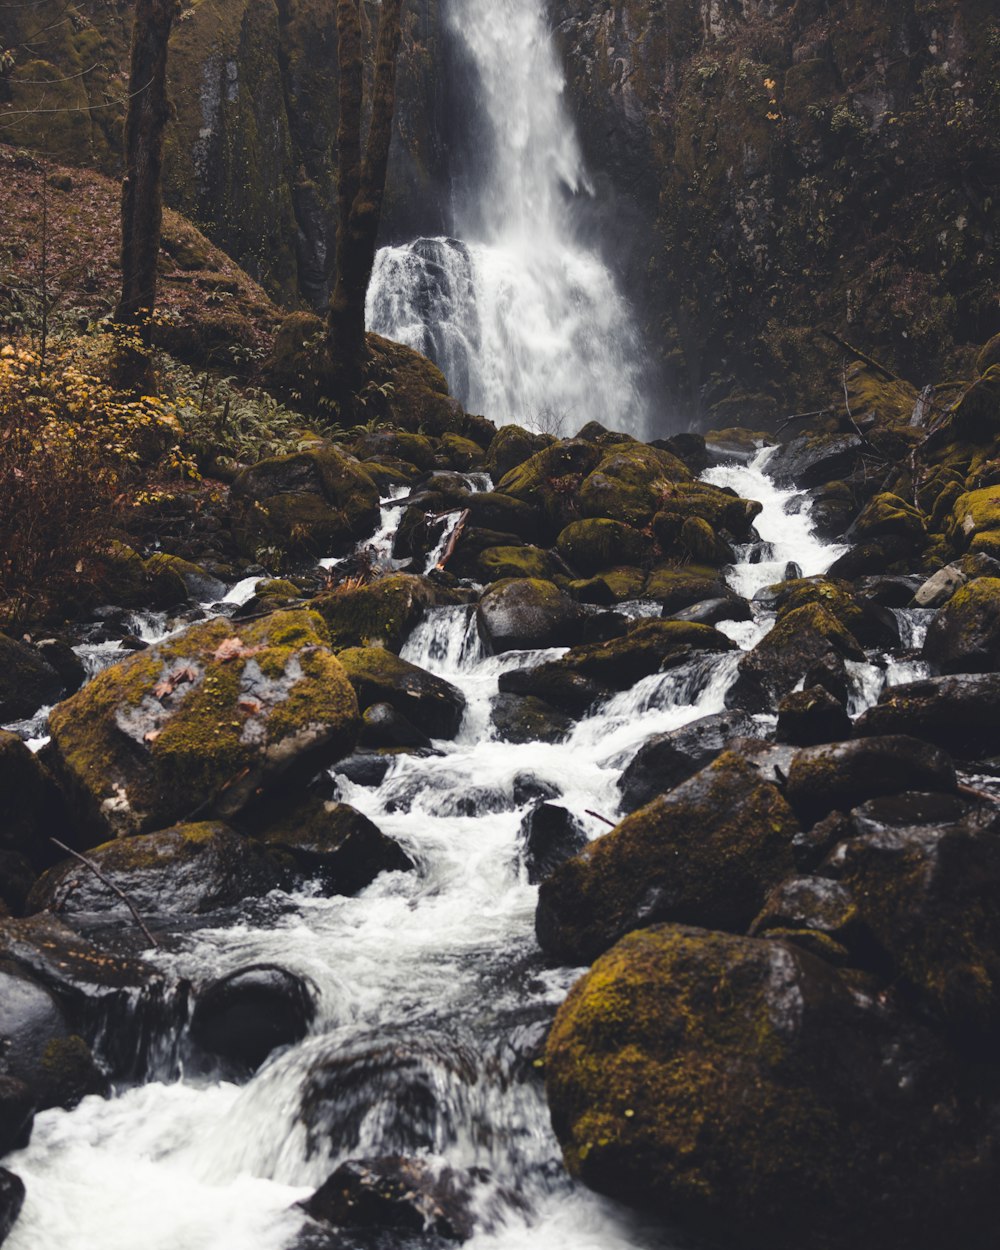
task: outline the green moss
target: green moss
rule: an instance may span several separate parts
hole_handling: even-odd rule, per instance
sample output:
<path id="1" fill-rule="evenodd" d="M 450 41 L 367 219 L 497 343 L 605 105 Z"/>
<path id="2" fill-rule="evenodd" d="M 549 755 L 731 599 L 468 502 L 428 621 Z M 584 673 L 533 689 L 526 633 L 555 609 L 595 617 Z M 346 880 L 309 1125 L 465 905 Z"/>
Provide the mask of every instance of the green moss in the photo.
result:
<path id="1" fill-rule="evenodd" d="M 610 517 L 640 529 L 648 524 L 676 483 L 690 481 L 692 476 L 684 464 L 670 453 L 641 443 L 618 444 L 606 451 L 594 469 L 584 478 L 579 491 L 580 514 L 587 517 Z"/>
<path id="2" fill-rule="evenodd" d="M 395 574 L 360 587 L 349 586 L 337 588 L 313 600 L 313 605 L 326 622 L 333 647 L 337 649 L 360 646 L 379 645 L 398 652 L 427 607 L 434 601 L 433 593 L 421 579 L 405 574 Z"/>
<path id="3" fill-rule="evenodd" d="M 725 587 L 719 579 L 717 570 L 705 567 L 700 568 L 689 565 L 680 568 L 675 564 L 666 564 L 656 568 L 650 573 L 642 597 L 662 602 L 664 613 L 669 614 L 705 600 L 725 595 Z"/>
<path id="4" fill-rule="evenodd" d="M 537 547 L 527 545 L 518 547 L 510 546 L 496 546 L 485 549 L 478 557 L 478 570 L 483 581 L 490 582 L 506 579 L 522 579 L 550 581 L 554 573 L 553 565 L 546 552 Z"/>
<path id="5" fill-rule="evenodd" d="M 628 566 L 620 566 L 603 570 L 599 575 L 588 579 L 580 579 L 569 581 L 567 589 L 580 602 L 608 605 L 642 598 L 647 579 L 644 569 Z"/>
<path id="6" fill-rule="evenodd" d="M 637 530 L 619 521 L 606 518 L 589 518 L 572 523 L 560 533 L 557 543 L 559 553 L 573 569 L 584 575 L 592 575 L 615 566 L 632 566 L 641 564 L 650 551 L 649 540 Z"/>

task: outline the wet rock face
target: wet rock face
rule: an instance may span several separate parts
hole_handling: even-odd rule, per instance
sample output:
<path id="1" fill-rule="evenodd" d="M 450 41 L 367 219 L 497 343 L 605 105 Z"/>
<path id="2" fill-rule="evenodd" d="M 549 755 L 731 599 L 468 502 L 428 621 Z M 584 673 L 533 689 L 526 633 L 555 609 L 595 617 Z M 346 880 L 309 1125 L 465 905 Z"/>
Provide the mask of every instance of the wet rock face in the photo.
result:
<path id="1" fill-rule="evenodd" d="M 51 718 L 51 766 L 78 802 L 91 830 L 90 846 L 112 835 L 144 833 L 194 814 L 232 816 L 283 779 L 341 757 L 353 747 L 357 730 L 357 701 L 344 671 L 328 647 L 321 617 L 309 612 L 279 612 L 237 628 L 223 618 L 206 622 L 106 670 L 76 695 L 56 708 Z"/>
<path id="2" fill-rule="evenodd" d="M 856 723 L 856 731 L 863 735 L 906 734 L 929 741 L 963 756 L 974 758 L 1000 750 L 1000 675 L 989 674 L 944 676 L 888 687 L 880 696 L 877 704 L 863 713 Z"/>
<path id="3" fill-rule="evenodd" d="M 492 587 L 483 595 L 477 610 L 477 621 L 481 637 L 494 652 L 570 645 L 582 639 L 586 618 L 582 610 L 564 593 L 550 581 L 518 578 L 501 582 Z"/>
<path id="4" fill-rule="evenodd" d="M 61 696 L 64 686 L 63 679 L 35 648 L 0 633 L 0 722 L 9 722 L 32 716 L 42 705 L 53 703 Z"/>
<path id="5" fill-rule="evenodd" d="M 733 1243 L 828 1250 L 849 1244 L 871 1250 L 899 1237 L 924 1250 L 936 1245 L 953 1218 L 961 1224 L 963 1243 L 986 1250 L 998 1208 L 989 1155 L 994 1130 L 984 1104 L 997 1095 L 995 1077 L 973 1097 L 973 1087 L 985 1074 L 956 1070 L 954 1056 L 922 1026 L 907 1021 L 893 1006 L 851 986 L 824 963 L 787 944 L 663 925 L 627 936 L 577 984 L 557 1016 L 547 1047 L 547 1085 L 554 1126 L 569 1170 L 593 1188 L 635 1206 L 652 1210 L 681 1231 Z M 956 1207 L 948 1194 L 961 1176 L 963 1202 Z"/>
<path id="6" fill-rule="evenodd" d="M 453 1242 L 463 1242 L 471 1236 L 474 1224 L 470 1207 L 471 1191 L 479 1179 L 470 1173 L 459 1173 L 450 1169 L 436 1170 L 425 1160 L 400 1156 L 389 1156 L 371 1159 L 351 1160 L 341 1165 L 302 1206 L 309 1215 L 325 1224 L 344 1229 L 392 1229 L 404 1234 L 427 1234 Z"/>
<path id="7" fill-rule="evenodd" d="M 1000 667 L 1000 579 L 993 577 L 981 577 L 958 589 L 944 606 L 940 608 L 930 625 L 923 650 L 923 656 L 943 674 L 994 672 Z"/>
<path id="8" fill-rule="evenodd" d="M 25 1187 L 20 1178 L 6 1169 L 0 1168 L 0 1244 L 4 1241 L 17 1220 L 23 1204 L 25 1195 Z"/>
<path id="9" fill-rule="evenodd" d="M 0 1079 L 0 1157 L 15 1149 L 23 1148 L 30 1140 L 35 1108 L 35 1099 L 29 1087 L 24 1081 L 12 1076 L 2 1075 Z"/>
<path id="10" fill-rule="evenodd" d="M 534 884 L 543 880 L 562 864 L 584 849 L 587 843 L 587 837 L 581 823 L 565 808 L 553 802 L 537 801 L 526 814 L 521 824 L 522 856 L 529 882 Z"/>
<path id="11" fill-rule="evenodd" d="M 192 1039 L 205 1050 L 250 1071 L 256 1070 L 274 1049 L 299 1042 L 305 1035 L 316 1011 L 311 990 L 302 978 L 276 965 L 262 964 L 241 969 L 214 982 L 197 993 L 190 1026 Z"/>
<path id="12" fill-rule="evenodd" d="M 261 845 L 216 821 L 181 825 L 153 833 L 118 839 L 93 849 L 88 856 L 114 885 L 125 892 L 142 914 L 156 917 L 200 914 L 239 903 L 242 899 L 262 896 L 283 882 L 280 866 Z M 66 860 L 46 872 L 35 885 L 26 905 L 29 912 L 51 911 L 66 917 L 112 913 L 124 919 L 132 915 L 123 900 L 87 867 L 74 860 Z"/>
<path id="13" fill-rule="evenodd" d="M 0 851 L 21 856 L 36 870 L 40 870 L 53 862 L 60 854 L 48 841 L 51 836 L 73 843 L 75 836 L 74 823 L 53 778 L 36 757 L 16 735 L 0 731 L 0 805 L 4 814 L 0 817 Z"/>
<path id="14" fill-rule="evenodd" d="M 666 920 L 736 930 L 745 929 L 760 908 L 769 889 L 793 870 L 791 843 L 799 824 L 775 785 L 764 781 L 748 762 L 729 751 L 669 793 L 637 811 L 554 872 L 540 887 L 535 934 L 548 957 L 571 966 L 590 962 L 627 932 Z"/>
<path id="15" fill-rule="evenodd" d="M 377 648 L 351 648 L 340 653 L 338 659 L 357 695 L 358 705 L 364 710 L 375 704 L 386 703 L 415 725 L 417 729 L 433 738 L 453 738 L 460 728 L 466 705 L 465 697 L 459 689 L 445 680 L 387 651 Z"/>

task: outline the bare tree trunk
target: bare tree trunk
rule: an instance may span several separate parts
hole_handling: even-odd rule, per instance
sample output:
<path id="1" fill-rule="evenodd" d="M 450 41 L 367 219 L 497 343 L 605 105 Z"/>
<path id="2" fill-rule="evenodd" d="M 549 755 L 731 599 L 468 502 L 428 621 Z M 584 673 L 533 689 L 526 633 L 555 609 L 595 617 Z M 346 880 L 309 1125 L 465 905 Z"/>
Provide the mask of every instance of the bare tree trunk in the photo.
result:
<path id="1" fill-rule="evenodd" d="M 128 105 L 125 124 L 125 174 L 123 182 L 121 212 L 122 236 L 122 289 L 114 320 L 121 329 L 114 365 L 115 383 L 124 388 L 141 389 L 149 376 L 153 313 L 156 301 L 157 264 L 162 224 L 162 174 L 164 133 L 169 114 L 166 86 L 167 47 L 172 24 L 177 11 L 177 0 L 136 0 L 132 38 Z"/>
<path id="2" fill-rule="evenodd" d="M 338 226 L 336 256 L 336 282 L 327 320 L 328 346 L 342 408 L 349 408 L 362 383 L 367 352 L 365 338 L 365 302 L 375 258 L 395 108 L 396 65 L 401 36 L 401 0 L 382 0 L 376 42 L 376 61 L 369 129 L 362 158 L 363 71 L 360 8 L 361 0 L 337 0 L 340 123 L 338 134 Z"/>

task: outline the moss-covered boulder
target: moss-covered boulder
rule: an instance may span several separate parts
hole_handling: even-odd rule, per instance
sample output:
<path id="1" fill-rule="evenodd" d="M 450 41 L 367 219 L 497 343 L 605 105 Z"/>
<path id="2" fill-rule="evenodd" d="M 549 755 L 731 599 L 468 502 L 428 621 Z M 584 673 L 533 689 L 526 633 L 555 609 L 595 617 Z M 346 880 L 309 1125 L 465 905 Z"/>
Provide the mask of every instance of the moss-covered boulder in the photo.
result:
<path id="1" fill-rule="evenodd" d="M 357 730 L 357 703 L 347 676 L 328 646 L 322 617 L 308 611 L 287 611 L 237 626 L 223 618 L 201 623 L 104 671 L 82 690 L 55 709 L 50 720 L 51 766 L 77 801 L 92 831 L 92 846 L 111 835 L 145 833 L 196 814 L 229 817 L 275 785 L 286 774 L 332 762 L 352 750 Z"/>
<path id="2" fill-rule="evenodd" d="M 122 890 L 145 917 L 195 915 L 235 905 L 244 899 L 263 896 L 284 880 L 277 861 L 258 843 L 217 821 L 179 825 L 145 835 L 115 839 L 89 851 L 89 857 L 115 886 Z M 83 871 L 76 860 L 65 860 L 43 874 L 28 897 L 28 912 L 47 911 L 69 917 L 85 914 L 112 914 L 131 921 L 131 913 L 122 898 L 91 872 Z"/>
<path id="3" fill-rule="evenodd" d="M 72 845 L 76 837 L 75 823 L 51 774 L 16 734 L 0 731 L 0 841 L 0 852 L 22 856 L 37 870 L 50 865 L 58 855 L 48 839 L 53 835 Z"/>
<path id="4" fill-rule="evenodd" d="M 425 472 L 433 470 L 437 466 L 438 447 L 435 441 L 425 435 L 394 429 L 380 429 L 364 433 L 354 441 L 352 449 L 359 460 L 372 458 L 382 462 L 387 458 L 404 461 Z"/>
<path id="5" fill-rule="evenodd" d="M 498 582 L 483 594 L 477 609 L 478 630 L 483 640 L 496 654 L 507 651 L 571 645 L 582 638 L 586 614 L 571 599 L 550 581 L 522 578 Z"/>
<path id="6" fill-rule="evenodd" d="M 613 638 L 606 642 L 582 644 L 571 648 L 567 655 L 551 664 L 596 681 L 610 689 L 625 690 L 639 680 L 656 672 L 666 663 L 695 651 L 723 652 L 735 649 L 735 644 L 725 635 L 708 625 L 672 620 L 644 620 L 632 624 L 624 636 Z"/>
<path id="7" fill-rule="evenodd" d="M 337 649 L 359 646 L 376 645 L 398 652 L 428 607 L 437 601 L 432 585 L 422 578 L 398 572 L 360 586 L 348 583 L 323 594 L 312 601 L 312 606 L 324 619 L 332 646 Z"/>
<path id="8" fill-rule="evenodd" d="M 571 718 L 537 697 L 500 693 L 495 698 L 491 706 L 490 719 L 494 736 L 498 741 L 520 744 L 531 742 L 555 743 L 564 740 L 570 732 L 574 723 Z"/>
<path id="9" fill-rule="evenodd" d="M 264 460 L 241 473 L 232 484 L 231 495 L 234 506 L 234 532 L 244 554 L 256 559 L 264 556 L 271 564 L 277 559 L 301 556 L 321 557 L 345 554 L 355 542 L 372 534 L 379 520 L 379 489 L 359 463 L 330 446 Z"/>
<path id="10" fill-rule="evenodd" d="M 798 746 L 809 746 L 842 740 L 851 734 L 852 724 L 844 704 L 833 696 L 824 686 L 817 685 L 801 691 L 794 691 L 783 698 L 778 705 L 777 741 Z"/>
<path id="11" fill-rule="evenodd" d="M 938 610 L 928 630 L 923 649 L 923 656 L 942 673 L 971 673 L 994 672 L 1000 667 L 1000 577 L 980 577 L 959 588 L 945 605 Z"/>
<path id="12" fill-rule="evenodd" d="M 357 696 L 358 704 L 363 711 L 374 704 L 387 703 L 431 738 L 454 738 L 460 728 L 466 705 L 465 697 L 457 687 L 388 651 L 377 647 L 359 647 L 340 651 L 338 658 Z"/>
<path id="13" fill-rule="evenodd" d="M 567 589 L 579 602 L 607 606 L 643 598 L 648 577 L 644 569 L 634 566 L 617 566 L 603 570 L 600 574 L 589 578 L 575 579 L 568 582 Z"/>
<path id="14" fill-rule="evenodd" d="M 738 931 L 744 929 L 758 912 L 769 890 L 794 868 L 790 844 L 800 825 L 775 785 L 764 781 L 748 761 L 727 751 L 700 772 L 670 792 L 625 818 L 616 828 L 588 845 L 584 852 L 561 867 L 541 887 L 536 915 L 536 933 L 542 949 L 553 960 L 571 965 L 589 963 L 629 931 L 662 921 L 697 924 Z"/>
<path id="15" fill-rule="evenodd" d="M 631 442 L 610 447 L 580 484 L 578 502 L 581 516 L 611 518 L 641 529 L 648 525 L 655 513 L 659 511 L 674 484 L 691 481 L 691 474 L 685 465 L 669 452 L 642 443 Z"/>
<path id="16" fill-rule="evenodd" d="M 913 552 L 921 551 L 927 539 L 926 520 L 922 513 L 897 495 L 884 492 L 875 496 L 859 514 L 848 531 L 847 537 L 852 541 L 864 542 L 887 537 L 900 538 L 908 544 Z"/>
<path id="17" fill-rule="evenodd" d="M 413 862 L 397 843 L 382 833 L 374 823 L 350 805 L 325 798 L 311 790 L 295 802 L 286 802 L 264 823 L 260 833 L 260 842 L 286 863 L 294 878 L 301 882 L 317 881 L 326 895 L 354 895 L 367 886 L 382 872 L 413 870 Z"/>
<path id="18" fill-rule="evenodd" d="M 880 696 L 877 704 L 863 713 L 856 723 L 856 733 L 864 735 L 907 734 L 929 741 L 968 759 L 1000 752 L 1000 674 L 979 675 L 950 675 L 887 687 Z"/>
<path id="19" fill-rule="evenodd" d="M 498 683 L 499 693 L 535 698 L 571 718 L 585 717 L 591 709 L 611 696 L 612 689 L 555 661 L 521 669 L 515 669 L 501 673 Z"/>
<path id="20" fill-rule="evenodd" d="M 531 432 L 517 425 L 510 424 L 499 427 L 488 447 L 484 467 L 496 482 L 537 453 L 557 441 L 554 435 Z"/>
<path id="21" fill-rule="evenodd" d="M 565 527 L 581 516 L 580 493 L 582 482 L 601 460 L 601 450 L 593 444 L 585 441 L 562 440 L 542 449 L 507 472 L 496 485 L 496 490 L 537 508 L 541 519 L 540 540 L 553 542 Z"/>
<path id="22" fill-rule="evenodd" d="M 834 673 L 843 673 L 844 659 L 864 660 L 864 653 L 857 640 L 838 620 L 829 609 L 819 603 L 809 603 L 785 613 L 767 635 L 739 662 L 739 677 L 726 696 L 727 706 L 756 712 L 770 710 L 816 668 L 831 667 Z"/>
<path id="23" fill-rule="evenodd" d="M 216 603 L 223 599 L 227 590 L 226 584 L 199 565 L 175 555 L 164 553 L 156 553 L 144 562 L 148 574 L 156 578 L 175 576 L 180 582 L 187 597 L 198 603 Z"/>
<path id="24" fill-rule="evenodd" d="M 788 771 L 787 799 L 803 820 L 811 824 L 833 810 L 847 811 L 879 796 L 898 794 L 908 790 L 949 793 L 955 791 L 957 784 L 953 761 L 941 749 L 906 735 L 886 735 L 805 748 L 797 752 Z"/>
<path id="25" fill-rule="evenodd" d="M 555 568 L 549 556 L 544 550 L 532 545 L 501 545 L 487 547 L 479 554 L 476 565 L 480 581 L 491 582 L 510 579 L 529 579 L 539 581 L 550 581 L 555 573 Z"/>
<path id="26" fill-rule="evenodd" d="M 727 589 L 720 577 L 717 569 L 707 567 L 681 566 L 674 564 L 664 564 L 653 569 L 646 582 L 641 597 L 660 602 L 664 613 L 668 615 L 708 599 L 725 597 Z"/>
<path id="27" fill-rule="evenodd" d="M 952 505 L 950 514 L 947 519 L 947 534 L 960 550 L 974 546 L 976 538 L 983 533 L 1000 531 L 1000 485 L 994 485 L 963 493 L 957 496 Z"/>
<path id="28" fill-rule="evenodd" d="M 873 942 L 851 892 L 844 883 L 823 876 L 812 875 L 787 878 L 771 892 L 749 930 L 751 936 L 780 936 L 839 966 L 853 961 L 870 966 Z"/>
<path id="29" fill-rule="evenodd" d="M 63 682 L 59 675 L 34 648 L 23 642 L 0 633 L 0 723 L 13 721 L 31 716 L 45 704 L 54 702 L 63 692 Z"/>
<path id="30" fill-rule="evenodd" d="M 651 553 L 651 545 L 647 537 L 634 528 L 619 521 L 606 518 L 588 518 L 570 524 L 560 534 L 556 545 L 560 556 L 583 578 L 616 566 L 639 566 Z"/>
<path id="31" fill-rule="evenodd" d="M 764 607 L 773 607 L 780 618 L 790 612 L 808 605 L 818 605 L 828 610 L 838 621 L 863 646 L 890 648 L 899 645 L 899 624 L 891 612 L 863 596 L 846 580 L 820 575 L 810 577 L 790 579 L 758 591 L 754 601 Z"/>
<path id="32" fill-rule="evenodd" d="M 535 543 L 539 540 L 540 520 L 538 511 L 528 503 L 494 491 L 483 491 L 469 494 L 463 499 L 463 506 L 469 510 L 469 523 L 476 527 L 503 533 L 509 533 L 528 543 Z"/>
<path id="33" fill-rule="evenodd" d="M 653 1213 L 676 1231 L 720 1244 L 742 1244 L 784 1250 L 874 1250 L 896 1242 L 931 1250 L 958 1220 L 962 1245 L 987 1250 L 998 1207 L 991 1161 L 994 1136 L 987 1109 L 997 1086 L 988 1076 L 985 1099 L 973 1092 L 984 1072 L 968 1072 L 936 1038 L 872 995 L 859 993 L 831 967 L 789 944 L 661 924 L 626 937 L 577 983 L 557 1015 L 546 1049 L 546 1082 L 553 1123 L 570 1173 L 602 1193 Z"/>
<path id="34" fill-rule="evenodd" d="M 699 718 L 674 730 L 648 737 L 623 772 L 618 782 L 624 812 L 633 812 L 685 781 L 720 755 L 735 737 L 755 737 L 760 728 L 751 717 L 740 711 L 726 711 Z"/>
<path id="35" fill-rule="evenodd" d="M 1000 824 L 995 812 L 981 810 L 956 823 L 877 828 L 845 843 L 838 867 L 841 881 L 850 890 L 865 923 L 893 970 L 910 985 L 927 1009 L 960 1038 L 995 1041 L 1000 1035 L 1000 917 L 995 902 L 1000 885 Z"/>

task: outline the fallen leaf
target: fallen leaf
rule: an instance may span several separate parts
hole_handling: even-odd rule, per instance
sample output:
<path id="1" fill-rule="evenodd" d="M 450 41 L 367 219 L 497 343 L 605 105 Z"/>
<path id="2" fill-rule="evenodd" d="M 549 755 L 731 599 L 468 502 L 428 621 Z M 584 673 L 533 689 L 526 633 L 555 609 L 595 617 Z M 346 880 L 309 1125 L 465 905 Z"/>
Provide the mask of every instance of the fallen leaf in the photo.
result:
<path id="1" fill-rule="evenodd" d="M 159 729 L 153 729 L 146 732 L 142 741 L 149 743 L 153 743 L 160 736 L 162 731 Z"/>
<path id="2" fill-rule="evenodd" d="M 256 654 L 262 649 L 258 646 L 247 647 L 237 635 L 224 640 L 218 647 L 214 655 L 215 660 L 223 663 L 236 659 L 247 658 Z"/>
<path id="3" fill-rule="evenodd" d="M 238 710 L 253 715 L 257 714 L 262 710 L 262 706 L 258 701 L 251 699 L 241 699 L 237 705 Z"/>

